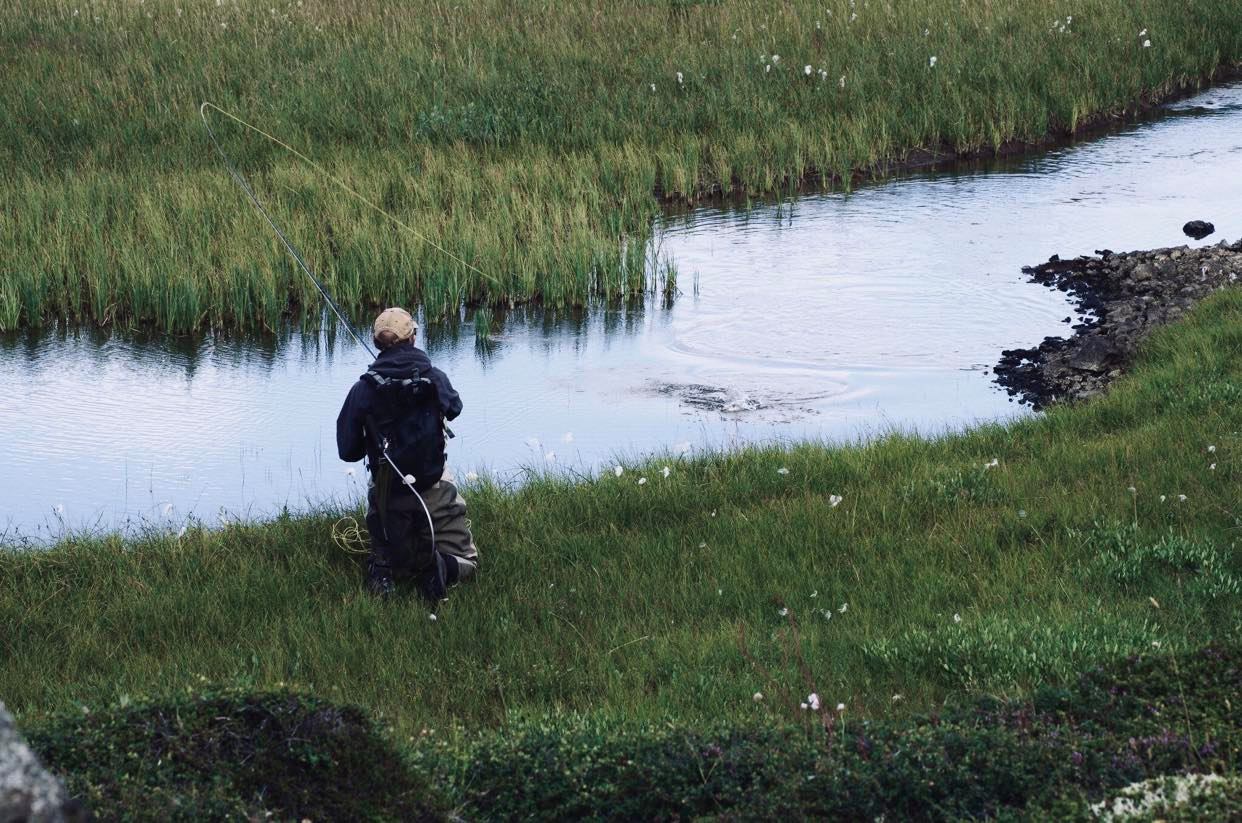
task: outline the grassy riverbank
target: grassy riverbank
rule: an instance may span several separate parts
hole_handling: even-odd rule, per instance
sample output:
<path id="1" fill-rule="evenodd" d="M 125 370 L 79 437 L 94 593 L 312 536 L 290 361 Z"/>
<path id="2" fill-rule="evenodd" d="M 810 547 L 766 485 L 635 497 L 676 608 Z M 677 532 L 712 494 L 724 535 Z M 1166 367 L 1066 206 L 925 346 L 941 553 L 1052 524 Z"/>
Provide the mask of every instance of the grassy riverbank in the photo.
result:
<path id="1" fill-rule="evenodd" d="M 423 301 L 432 316 L 452 315 L 462 302 L 504 303 L 536 297 L 558 306 L 671 285 L 647 280 L 644 248 L 660 194 L 686 198 L 713 191 L 772 192 L 811 171 L 846 176 L 918 149 L 963 151 L 1056 133 L 1199 79 L 1242 55 L 1242 21 L 1232 0 L 1083 0 L 1070 7 L 1051 0 L 901 4 L 833 2 L 684 2 L 419 4 L 397 11 L 378 3 L 180 4 L 171 0 L 115 4 L 42 0 L 0 7 L 0 95 L 6 116 L 0 134 L 0 242 L 0 331 L 58 319 L 182 330 L 211 324 L 262 327 L 317 301 L 212 155 L 196 113 L 200 100 L 213 100 L 296 145 L 418 230 L 425 240 L 393 228 L 287 155 L 221 121 L 225 142 L 344 305 Z M 479 268 L 482 275 L 433 250 L 432 241 Z"/>
<path id="2" fill-rule="evenodd" d="M 361 593 L 359 567 L 330 541 L 331 514 L 139 540 L 68 540 L 51 550 L 0 554 L 0 695 L 20 715 L 178 693 L 212 684 L 264 690 L 285 685 L 364 706 L 405 735 L 426 727 L 494 726 L 514 717 L 578 713 L 601 719 L 688 723 L 796 720 L 810 691 L 851 718 L 925 711 L 956 695 L 1014 696 L 1124 654 L 1155 648 L 1176 652 L 1240 637 L 1242 396 L 1242 291 L 1232 288 L 1150 340 L 1135 371 L 1097 403 L 936 440 L 895 437 L 853 449 L 815 446 L 651 463 L 590 482 L 536 480 L 515 493 L 481 485 L 469 496 L 485 563 L 480 579 L 455 592 L 433 623 L 415 598 L 380 603 Z"/>

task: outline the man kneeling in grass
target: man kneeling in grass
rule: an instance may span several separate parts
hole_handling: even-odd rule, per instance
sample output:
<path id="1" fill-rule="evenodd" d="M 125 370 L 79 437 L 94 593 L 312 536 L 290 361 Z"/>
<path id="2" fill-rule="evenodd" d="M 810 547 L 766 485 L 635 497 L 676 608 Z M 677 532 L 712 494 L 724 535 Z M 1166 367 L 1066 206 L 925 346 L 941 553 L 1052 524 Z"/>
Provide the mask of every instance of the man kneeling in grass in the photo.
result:
<path id="1" fill-rule="evenodd" d="M 454 420 L 462 411 L 462 401 L 443 372 L 432 366 L 427 354 L 413 344 L 418 325 L 405 309 L 390 308 L 381 313 L 373 324 L 373 338 L 380 355 L 350 390 L 337 419 L 337 448 L 341 459 L 352 463 L 366 457 L 370 477 L 366 522 L 371 542 L 366 588 L 382 598 L 395 593 L 395 578 L 412 578 L 423 597 L 434 602 L 444 597 L 448 587 L 473 574 L 480 562 L 466 516 L 466 504 L 446 467 L 445 420 Z"/>

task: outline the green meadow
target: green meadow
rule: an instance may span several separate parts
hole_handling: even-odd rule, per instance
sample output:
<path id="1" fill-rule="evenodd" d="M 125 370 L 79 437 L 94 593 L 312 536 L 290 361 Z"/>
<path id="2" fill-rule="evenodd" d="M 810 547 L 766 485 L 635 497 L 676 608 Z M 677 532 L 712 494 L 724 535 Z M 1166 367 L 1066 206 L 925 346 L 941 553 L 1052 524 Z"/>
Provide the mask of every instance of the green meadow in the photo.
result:
<path id="1" fill-rule="evenodd" d="M 197 108 L 207 99 L 282 139 L 410 228 L 402 229 L 285 150 L 217 115 L 222 142 L 342 304 L 355 313 L 383 303 L 421 303 L 430 317 L 453 317 L 463 305 L 504 305 L 536 299 L 552 306 L 581 305 L 676 288 L 676 271 L 650 257 L 647 240 L 662 201 L 779 193 L 810 177 L 823 185 L 848 185 L 855 172 L 879 173 L 912 151 L 964 152 L 1071 131 L 1085 122 L 1198 83 L 1242 56 L 1242 19 L 1233 0 L 1058 0 L 702 2 L 663 0 L 437 3 L 237 2 L 5 0 L 0 18 L 0 331 L 52 323 L 121 325 L 177 332 L 206 327 L 273 328 L 284 318 L 319 309 L 316 295 L 233 184 L 208 141 Z"/>

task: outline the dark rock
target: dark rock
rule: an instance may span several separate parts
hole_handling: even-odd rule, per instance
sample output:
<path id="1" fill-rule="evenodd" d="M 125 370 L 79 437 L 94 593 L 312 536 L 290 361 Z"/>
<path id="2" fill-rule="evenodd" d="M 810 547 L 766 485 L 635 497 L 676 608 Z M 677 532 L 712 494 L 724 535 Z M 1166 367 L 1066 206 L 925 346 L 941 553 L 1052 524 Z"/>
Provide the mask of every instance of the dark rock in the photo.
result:
<path id="1" fill-rule="evenodd" d="M 1055 402 L 1082 400 L 1102 393 L 1110 382 L 1125 371 L 1140 344 L 1154 328 L 1177 319 L 1210 293 L 1237 284 L 1242 270 L 1242 242 L 1195 249 L 1186 247 L 1127 253 L 1099 252 L 1099 257 L 1067 261 L 1055 256 L 1047 263 L 1022 269 L 1035 282 L 1069 293 L 1085 319 L 1073 327 L 1075 334 L 1071 338 L 1047 337 L 1037 348 L 1006 350 L 994 370 L 999 383 L 1012 395 L 1038 409 Z"/>
<path id="2" fill-rule="evenodd" d="M 1185 224 L 1182 231 L 1187 235 L 1197 240 L 1208 236 L 1215 232 L 1215 226 L 1209 222 L 1198 220 L 1194 220 Z"/>

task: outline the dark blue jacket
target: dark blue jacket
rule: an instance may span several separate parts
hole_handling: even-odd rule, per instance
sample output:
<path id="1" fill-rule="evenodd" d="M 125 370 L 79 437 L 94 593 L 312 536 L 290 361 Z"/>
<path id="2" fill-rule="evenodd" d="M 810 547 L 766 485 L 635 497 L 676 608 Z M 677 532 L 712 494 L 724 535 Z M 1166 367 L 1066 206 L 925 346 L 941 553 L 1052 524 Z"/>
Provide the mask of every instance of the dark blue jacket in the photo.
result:
<path id="1" fill-rule="evenodd" d="M 374 439 L 367 435 L 366 420 L 371 411 L 376 389 L 371 383 L 360 378 L 349 391 L 337 419 L 337 441 L 339 457 L 343 460 L 352 463 L 367 457 L 369 467 L 377 467 L 382 459 Z M 463 406 L 461 399 L 445 374 L 432 365 L 426 353 L 411 342 L 398 344 L 381 352 L 370 368 L 385 377 L 405 378 L 415 375 L 430 379 L 436 388 L 444 418 L 451 421 L 461 413 Z"/>

